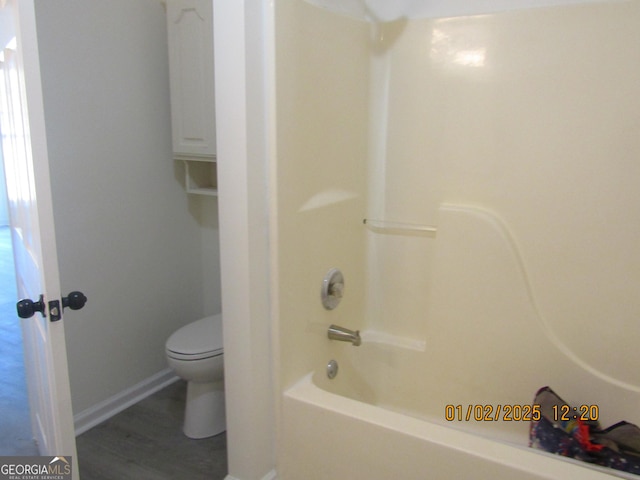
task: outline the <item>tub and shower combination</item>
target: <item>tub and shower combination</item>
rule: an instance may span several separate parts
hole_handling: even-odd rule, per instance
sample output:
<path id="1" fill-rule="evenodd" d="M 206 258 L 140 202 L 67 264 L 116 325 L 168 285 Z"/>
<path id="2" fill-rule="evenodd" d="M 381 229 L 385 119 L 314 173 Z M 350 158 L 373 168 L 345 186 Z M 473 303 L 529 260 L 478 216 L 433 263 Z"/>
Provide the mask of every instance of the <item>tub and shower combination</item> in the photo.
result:
<path id="1" fill-rule="evenodd" d="M 640 328 L 640 251 L 640 200 L 638 192 L 640 141 L 635 124 L 640 106 L 640 64 L 638 60 L 640 4 L 626 1 L 560 2 L 511 2 L 507 12 L 496 2 L 403 2 L 287 0 L 275 3 L 276 167 L 273 172 L 276 195 L 277 353 L 281 394 L 278 421 L 278 470 L 283 479 L 602 479 L 629 475 L 528 448 L 530 410 L 537 390 L 547 384 L 571 404 L 591 408 L 604 428 L 622 420 L 640 425 Z M 324 276 L 337 266 L 345 279 L 336 308 L 324 308 L 319 297 Z M 333 324 L 360 332 L 360 346 L 327 338 L 327 328 Z"/>

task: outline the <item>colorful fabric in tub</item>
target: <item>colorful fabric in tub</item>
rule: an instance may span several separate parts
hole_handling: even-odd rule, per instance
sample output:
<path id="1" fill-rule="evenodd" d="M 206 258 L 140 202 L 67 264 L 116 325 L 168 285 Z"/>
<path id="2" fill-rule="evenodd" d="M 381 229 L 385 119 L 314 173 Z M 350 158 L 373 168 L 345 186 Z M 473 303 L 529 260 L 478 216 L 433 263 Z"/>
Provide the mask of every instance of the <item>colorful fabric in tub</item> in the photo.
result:
<path id="1" fill-rule="evenodd" d="M 558 396 L 549 386 L 539 389 L 535 396 L 534 405 L 539 407 L 540 415 L 531 422 L 529 441 L 530 447 L 610 468 L 635 474 L 640 474 L 640 428 L 630 423 L 623 421 L 605 429 L 601 429 L 598 419 L 599 414 L 597 408 L 584 405 L 579 408 L 572 407 Z"/>

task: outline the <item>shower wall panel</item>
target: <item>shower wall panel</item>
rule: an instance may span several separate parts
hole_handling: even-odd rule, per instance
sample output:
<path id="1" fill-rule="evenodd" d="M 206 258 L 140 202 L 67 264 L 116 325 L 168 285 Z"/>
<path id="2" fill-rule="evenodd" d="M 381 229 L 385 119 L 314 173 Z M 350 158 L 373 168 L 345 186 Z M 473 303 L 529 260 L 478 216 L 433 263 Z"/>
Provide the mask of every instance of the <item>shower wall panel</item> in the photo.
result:
<path id="1" fill-rule="evenodd" d="M 287 0 L 276 4 L 277 166 L 278 236 L 277 267 L 280 279 L 279 308 L 279 337 L 282 359 L 282 380 L 285 386 L 322 362 L 327 362 L 328 350 L 336 346 L 326 338 L 327 327 L 333 322 L 355 330 L 363 325 L 364 273 L 364 235 L 362 223 L 366 201 L 366 173 L 369 64 L 367 46 L 368 24 L 318 9 L 303 2 Z M 344 296 L 338 308 L 329 312 L 321 305 L 320 294 L 324 274 L 333 267 L 341 268 L 345 278 Z"/>
<path id="2" fill-rule="evenodd" d="M 369 277 L 369 281 L 368 300 L 376 303 L 369 316 L 374 328 L 393 335 L 414 337 L 429 342 L 430 328 L 443 322 L 443 313 L 469 316 L 458 325 L 474 325 L 473 342 L 484 342 L 476 320 L 493 322 L 487 312 L 496 312 L 496 298 L 508 303 L 528 289 L 535 312 L 530 323 L 515 321 L 531 317 L 527 311 L 513 321 L 503 340 L 519 338 L 530 330 L 543 331 L 546 339 L 539 352 L 551 348 L 561 352 L 563 360 L 553 366 L 575 399 L 593 392 L 593 384 L 575 385 L 574 367 L 590 373 L 604 390 L 595 395 L 615 411 L 611 420 L 625 418 L 639 422 L 633 399 L 640 387 L 637 320 L 640 316 L 640 193 L 639 91 L 640 79 L 640 5 L 637 1 L 544 8 L 486 15 L 403 21 L 381 53 L 372 53 L 375 69 L 388 75 L 387 83 L 371 81 L 387 99 L 384 150 L 374 152 L 372 169 L 380 175 L 372 178 L 383 201 L 374 206 L 375 214 L 391 221 L 440 226 L 443 204 L 486 211 L 502 225 L 516 248 L 528 286 L 515 282 L 504 285 L 500 296 L 479 294 L 501 268 L 498 261 L 485 263 L 487 275 L 470 284 L 464 264 L 454 266 L 459 282 L 448 277 L 445 290 L 434 263 L 444 249 L 448 258 L 464 258 L 469 249 L 455 254 L 438 232 L 434 238 L 410 239 L 397 235 L 369 234 Z M 472 244 L 477 255 L 491 260 L 497 245 L 488 240 L 486 245 Z M 528 368 L 537 359 L 514 354 L 512 361 Z M 456 349 L 463 355 L 470 350 L 454 338 L 447 349 Z M 475 232 L 468 228 L 469 241 L 473 242 Z M 496 331 L 490 322 L 484 331 Z M 458 297 L 446 297 L 454 289 Z"/>

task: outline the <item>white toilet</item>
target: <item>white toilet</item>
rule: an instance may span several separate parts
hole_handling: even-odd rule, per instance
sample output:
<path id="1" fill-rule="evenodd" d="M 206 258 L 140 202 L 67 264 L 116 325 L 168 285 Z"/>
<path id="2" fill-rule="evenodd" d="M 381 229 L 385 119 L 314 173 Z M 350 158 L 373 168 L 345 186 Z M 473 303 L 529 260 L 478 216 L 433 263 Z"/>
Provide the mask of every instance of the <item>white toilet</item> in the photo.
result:
<path id="1" fill-rule="evenodd" d="M 209 437 L 225 431 L 225 403 L 224 390 L 222 316 L 218 314 L 203 318 L 180 328 L 169 337 L 166 343 L 166 353 L 169 365 L 180 377 L 188 381 L 187 388 L 185 418 L 183 430 L 188 437 L 195 439 Z"/>

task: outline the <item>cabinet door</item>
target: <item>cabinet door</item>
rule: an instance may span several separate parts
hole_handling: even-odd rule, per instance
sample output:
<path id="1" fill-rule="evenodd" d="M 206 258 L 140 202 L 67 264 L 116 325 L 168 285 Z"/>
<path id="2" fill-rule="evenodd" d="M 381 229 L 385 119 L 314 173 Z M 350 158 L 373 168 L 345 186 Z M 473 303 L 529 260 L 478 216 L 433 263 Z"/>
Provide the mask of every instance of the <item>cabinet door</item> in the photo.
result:
<path id="1" fill-rule="evenodd" d="M 216 148 L 215 123 L 213 24 L 212 0 L 168 0 L 167 5 L 167 14 L 170 70 L 173 150 L 177 158 L 182 158 L 215 157 Z"/>

